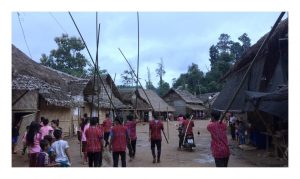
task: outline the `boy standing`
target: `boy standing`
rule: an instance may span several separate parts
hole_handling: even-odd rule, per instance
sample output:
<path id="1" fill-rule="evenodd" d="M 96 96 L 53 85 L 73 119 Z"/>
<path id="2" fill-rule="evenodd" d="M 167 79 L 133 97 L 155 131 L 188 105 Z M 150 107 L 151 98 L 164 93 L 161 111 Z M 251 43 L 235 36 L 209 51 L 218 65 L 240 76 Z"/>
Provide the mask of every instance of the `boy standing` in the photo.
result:
<path id="1" fill-rule="evenodd" d="M 56 140 L 52 145 L 52 147 L 56 155 L 55 162 L 59 164 L 60 164 L 61 167 L 67 167 L 71 166 L 71 161 L 69 153 L 69 147 L 68 142 L 62 139 L 62 131 L 60 130 L 55 130 L 54 132 L 54 136 L 56 139 Z"/>

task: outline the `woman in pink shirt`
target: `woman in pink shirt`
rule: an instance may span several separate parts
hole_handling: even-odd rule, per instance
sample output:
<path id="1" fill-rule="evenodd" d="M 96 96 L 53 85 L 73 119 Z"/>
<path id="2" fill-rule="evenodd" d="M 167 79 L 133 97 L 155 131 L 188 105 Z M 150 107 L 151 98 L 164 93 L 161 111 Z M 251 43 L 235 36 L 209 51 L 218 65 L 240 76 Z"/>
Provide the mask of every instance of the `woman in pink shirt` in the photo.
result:
<path id="1" fill-rule="evenodd" d="M 41 139 L 41 134 L 39 133 L 40 129 L 40 125 L 38 122 L 34 121 L 30 124 L 28 132 L 26 136 L 26 143 L 28 147 L 29 159 L 29 167 L 37 167 L 37 159 L 38 155 L 41 150 L 40 146 L 40 142 L 42 138 Z"/>
<path id="2" fill-rule="evenodd" d="M 40 132 L 42 136 L 42 140 L 44 137 L 44 136 L 48 135 L 52 135 L 53 131 L 53 128 L 52 127 L 47 124 L 49 124 L 49 120 L 47 119 L 45 119 L 42 121 L 43 125 L 40 129 Z"/>

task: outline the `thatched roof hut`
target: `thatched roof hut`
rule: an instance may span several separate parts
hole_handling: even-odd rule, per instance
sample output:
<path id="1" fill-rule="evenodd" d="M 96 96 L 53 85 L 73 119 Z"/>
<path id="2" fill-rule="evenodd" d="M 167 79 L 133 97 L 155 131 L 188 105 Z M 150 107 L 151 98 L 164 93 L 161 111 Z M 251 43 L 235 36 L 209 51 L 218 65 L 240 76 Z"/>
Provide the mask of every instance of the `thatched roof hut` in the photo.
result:
<path id="1" fill-rule="evenodd" d="M 146 89 L 145 88 L 145 93 L 143 91 L 142 89 L 138 89 L 138 93 L 142 99 L 148 103 L 150 105 L 151 102 L 152 108 L 153 106 L 155 112 L 165 112 L 170 111 L 168 112 L 173 112 L 176 110 L 173 107 L 168 104 L 156 93 L 152 90 Z M 147 95 L 150 101 L 150 103 L 149 102 L 145 94 L 146 92 Z"/>
<path id="2" fill-rule="evenodd" d="M 258 100 L 257 95 L 261 96 L 263 92 L 266 95 L 272 93 L 279 93 L 278 91 L 283 87 L 287 88 L 288 83 L 288 19 L 281 21 L 280 23 L 267 43 L 262 53 L 260 53 L 257 60 L 254 64 L 245 82 L 232 105 L 229 110 L 233 112 L 253 111 L 254 107 L 252 104 L 254 99 Z M 268 34 L 266 34 L 244 54 L 241 58 L 233 67 L 221 80 L 227 81 L 224 87 L 214 104 L 213 108 L 221 111 L 225 109 L 241 81 L 250 63 L 253 59 L 262 43 Z M 278 106 L 278 101 L 270 100 L 268 101 L 268 105 L 258 105 L 259 110 L 266 112 L 270 112 L 274 115 L 283 119 L 287 119 L 288 112 L 288 100 L 287 95 L 288 91 L 284 90 L 286 94 L 280 93 L 286 97 L 280 101 L 281 107 Z M 277 110 L 271 109 L 275 106 Z"/>
<path id="3" fill-rule="evenodd" d="M 176 110 L 175 115 L 190 113 L 198 113 L 201 111 L 207 110 L 206 109 L 203 104 L 203 101 L 202 101 L 192 94 L 185 90 L 181 90 L 172 88 L 163 96 L 163 98 L 169 105 L 173 106 Z M 194 114 L 197 116 L 198 116 L 198 114 Z"/>
<path id="4" fill-rule="evenodd" d="M 121 95 L 118 89 L 109 74 L 104 74 L 106 75 L 101 75 L 101 78 L 104 83 L 106 89 L 112 101 L 112 103 L 118 110 L 128 108 L 128 106 L 124 104 L 121 100 Z M 101 88 L 100 89 L 99 100 L 99 108 L 112 109 L 113 107 L 105 90 L 102 84 L 99 79 L 99 81 L 95 83 L 95 85 L 100 84 Z M 84 90 L 84 94 L 86 97 L 86 101 L 90 103 L 92 102 L 93 86 L 93 79 L 91 79 L 87 84 L 85 89 Z M 95 107 L 97 107 L 98 105 L 98 96 L 95 92 L 94 94 L 93 101 Z"/>
<path id="5" fill-rule="evenodd" d="M 122 101 L 129 106 L 130 106 L 130 109 L 135 109 L 139 111 L 148 111 L 152 110 L 150 105 L 142 98 L 141 97 L 140 95 L 136 95 L 136 91 L 135 88 L 119 88 L 119 91 L 122 97 Z M 137 98 L 137 106 L 136 103 L 136 96 Z"/>
<path id="6" fill-rule="evenodd" d="M 76 103 L 72 100 L 71 93 L 68 89 L 68 82 L 80 80 L 80 79 L 53 69 L 46 67 L 35 62 L 22 52 L 13 45 L 12 46 L 12 90 L 23 90 L 27 91 L 38 90 L 39 94 L 45 102 L 49 105 L 64 107 L 69 107 L 76 106 Z"/>

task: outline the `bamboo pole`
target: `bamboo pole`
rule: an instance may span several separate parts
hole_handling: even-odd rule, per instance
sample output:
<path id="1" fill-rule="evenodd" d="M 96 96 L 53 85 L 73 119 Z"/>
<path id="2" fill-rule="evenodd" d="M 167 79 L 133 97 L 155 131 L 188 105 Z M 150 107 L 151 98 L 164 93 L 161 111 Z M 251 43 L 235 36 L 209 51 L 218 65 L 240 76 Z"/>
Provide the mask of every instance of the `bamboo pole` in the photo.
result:
<path id="1" fill-rule="evenodd" d="M 98 77 L 100 80 L 101 84 L 102 84 L 107 95 L 110 101 L 111 101 L 111 99 L 107 90 L 101 77 L 99 73 L 99 71 L 93 59 L 93 57 L 92 57 L 90 52 L 84 39 L 75 21 L 70 12 L 68 12 L 78 32 L 87 50 L 93 64 L 96 69 L 97 73 L 96 73 Z M 113 103 L 112 104 L 112 105 L 114 109 L 115 112 L 116 110 L 116 109 Z M 100 89 L 100 84 L 99 87 Z"/>
<path id="2" fill-rule="evenodd" d="M 140 84 L 143 91 L 153 111 L 154 111 L 153 105 L 152 105 L 150 100 L 149 99 L 149 98 L 142 85 L 140 81 L 137 77 L 137 76 L 134 71 L 132 67 L 127 59 L 120 48 L 118 48 L 118 49 L 129 66 L 131 70 L 137 79 L 139 83 Z"/>
<path id="3" fill-rule="evenodd" d="M 138 33 L 137 34 L 138 46 L 137 65 L 137 79 L 138 79 L 139 79 L 139 14 L 137 11 L 137 29 Z M 135 104 L 136 108 L 136 112 L 138 115 L 137 111 L 138 107 L 138 103 L 137 94 L 136 96 L 136 101 L 135 99 L 136 106 Z M 138 91 L 138 80 L 136 81 L 136 91 Z M 138 116 L 137 116 L 138 118 L 140 117 Z"/>

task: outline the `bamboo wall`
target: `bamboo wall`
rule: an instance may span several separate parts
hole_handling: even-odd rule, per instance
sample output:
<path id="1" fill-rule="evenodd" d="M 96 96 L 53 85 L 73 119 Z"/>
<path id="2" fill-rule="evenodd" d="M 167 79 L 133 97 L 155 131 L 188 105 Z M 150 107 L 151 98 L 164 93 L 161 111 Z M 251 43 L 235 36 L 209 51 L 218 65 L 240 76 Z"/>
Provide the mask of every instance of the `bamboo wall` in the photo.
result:
<path id="1" fill-rule="evenodd" d="M 41 118 L 42 116 L 50 120 L 49 121 L 49 122 L 54 119 L 59 119 L 59 126 L 62 128 L 64 136 L 70 136 L 73 132 L 74 128 L 72 123 L 73 121 L 73 117 L 71 108 L 67 108 L 51 106 L 43 106 L 43 104 L 40 108 L 40 114 Z"/>
<path id="2" fill-rule="evenodd" d="M 12 106 L 12 110 L 20 110 L 24 111 L 28 110 L 32 111 L 37 109 L 38 99 L 38 92 L 36 91 L 29 91 L 20 99 L 19 100 L 16 104 Z M 25 91 L 16 90 L 12 90 L 12 102 L 13 102 L 18 99 L 21 95 L 25 93 Z"/>

